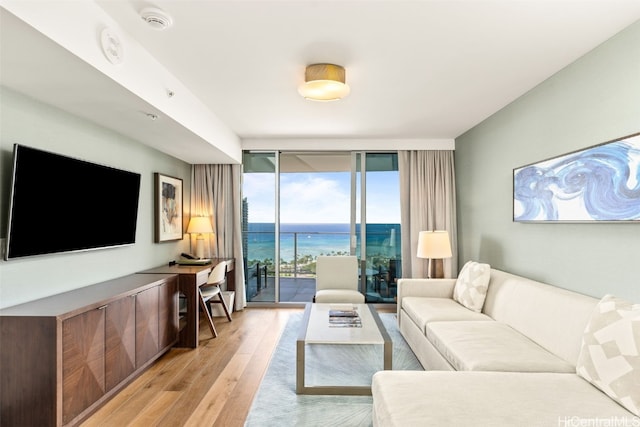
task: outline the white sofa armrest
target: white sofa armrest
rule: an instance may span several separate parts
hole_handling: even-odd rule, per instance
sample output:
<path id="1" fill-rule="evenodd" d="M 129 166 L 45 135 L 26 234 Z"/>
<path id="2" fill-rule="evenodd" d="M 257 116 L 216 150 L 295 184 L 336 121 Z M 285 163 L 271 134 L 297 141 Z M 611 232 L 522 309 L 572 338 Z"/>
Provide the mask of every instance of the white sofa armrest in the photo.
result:
<path id="1" fill-rule="evenodd" d="M 397 288 L 397 308 L 398 320 L 400 317 L 400 312 L 402 308 L 402 298 L 409 296 L 414 296 L 436 298 L 453 298 L 453 290 L 457 279 L 429 279 L 407 278 L 398 279 Z"/>

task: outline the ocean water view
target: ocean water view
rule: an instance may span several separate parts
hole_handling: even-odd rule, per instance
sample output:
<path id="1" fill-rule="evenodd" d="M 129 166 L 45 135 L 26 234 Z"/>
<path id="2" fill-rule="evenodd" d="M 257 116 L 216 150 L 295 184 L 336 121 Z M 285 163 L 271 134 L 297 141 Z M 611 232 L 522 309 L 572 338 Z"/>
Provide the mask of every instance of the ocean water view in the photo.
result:
<path id="1" fill-rule="evenodd" d="M 349 254 L 350 246 L 350 224 L 338 223 L 316 223 L 310 224 L 298 223 L 280 224 L 280 254 L 282 262 L 293 262 L 296 253 L 298 259 L 308 256 L 314 259 L 320 255 L 344 255 Z M 399 256 L 400 244 L 400 224 L 367 224 L 366 231 L 367 256 L 396 257 L 396 249 Z M 246 238 L 246 256 L 249 261 L 275 260 L 275 223 L 249 223 Z M 360 248 L 360 225 L 356 224 L 357 247 Z"/>

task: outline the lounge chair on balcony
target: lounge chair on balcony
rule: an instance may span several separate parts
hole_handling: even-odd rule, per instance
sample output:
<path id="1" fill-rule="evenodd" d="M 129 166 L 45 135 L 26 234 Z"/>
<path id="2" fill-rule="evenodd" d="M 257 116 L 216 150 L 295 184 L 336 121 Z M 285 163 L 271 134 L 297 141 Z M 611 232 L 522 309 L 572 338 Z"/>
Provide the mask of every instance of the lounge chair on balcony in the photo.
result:
<path id="1" fill-rule="evenodd" d="M 359 278 L 358 271 L 358 264 L 356 256 L 318 256 L 316 267 L 316 293 L 314 298 L 314 302 L 319 303 L 364 303 L 365 299 L 363 294 L 358 291 Z"/>
<path id="2" fill-rule="evenodd" d="M 382 266 L 382 265 L 378 267 L 378 272 L 374 276 L 374 290 L 381 293 L 383 285 L 386 289 L 386 298 L 394 297 L 397 292 L 397 274 L 399 261 L 392 259 L 389 262 L 388 267 Z M 394 291 L 392 294 L 392 288 Z"/>

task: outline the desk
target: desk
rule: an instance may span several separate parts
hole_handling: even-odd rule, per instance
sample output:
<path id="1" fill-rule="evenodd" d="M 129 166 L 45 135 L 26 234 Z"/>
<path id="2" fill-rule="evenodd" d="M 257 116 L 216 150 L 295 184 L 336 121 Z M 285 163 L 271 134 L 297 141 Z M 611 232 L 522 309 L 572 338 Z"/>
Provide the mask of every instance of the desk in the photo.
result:
<path id="1" fill-rule="evenodd" d="M 182 265 L 162 266 L 139 272 L 141 274 L 177 274 L 179 291 L 186 297 L 186 325 L 180 329 L 179 338 L 176 347 L 182 347 L 197 348 L 199 340 L 199 306 L 197 296 L 199 287 L 206 283 L 210 272 L 221 261 L 228 261 L 228 272 L 234 270 L 235 262 L 234 258 L 213 258 L 211 264 L 205 265 Z M 231 291 L 235 291 L 235 274 L 229 274 L 227 277 L 227 289 Z"/>

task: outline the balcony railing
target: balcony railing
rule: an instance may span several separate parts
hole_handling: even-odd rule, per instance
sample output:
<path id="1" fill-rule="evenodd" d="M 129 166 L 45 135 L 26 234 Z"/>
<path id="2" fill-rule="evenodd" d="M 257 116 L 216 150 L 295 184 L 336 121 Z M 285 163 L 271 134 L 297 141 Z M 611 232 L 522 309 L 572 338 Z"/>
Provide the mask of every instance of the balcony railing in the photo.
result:
<path id="1" fill-rule="evenodd" d="M 320 255 L 348 255 L 350 247 L 350 232 L 334 232 L 298 231 L 298 232 L 280 232 L 280 264 L 279 275 L 282 281 L 289 279 L 315 279 L 316 258 Z M 247 275 L 247 294 L 248 298 L 261 292 L 275 275 L 275 232 L 259 232 L 245 232 L 246 243 Z M 382 273 L 388 271 L 390 267 L 390 260 L 399 258 L 399 253 L 396 254 L 396 242 L 391 243 L 388 233 L 374 233 L 368 232 L 367 237 L 367 288 L 376 289 L 376 280 L 380 279 Z"/>

